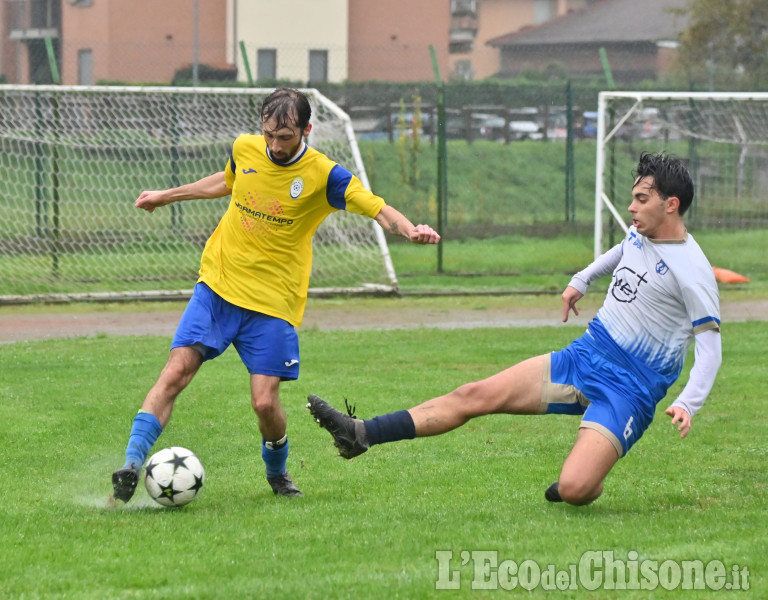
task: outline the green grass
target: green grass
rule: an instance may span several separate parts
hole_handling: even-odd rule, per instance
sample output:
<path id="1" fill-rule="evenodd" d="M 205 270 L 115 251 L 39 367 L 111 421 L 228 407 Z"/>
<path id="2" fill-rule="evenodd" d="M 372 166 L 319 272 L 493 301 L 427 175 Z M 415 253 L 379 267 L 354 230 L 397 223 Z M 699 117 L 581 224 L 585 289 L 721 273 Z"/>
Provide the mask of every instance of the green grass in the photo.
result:
<path id="1" fill-rule="evenodd" d="M 565 219 L 565 145 L 561 143 L 523 142 L 506 145 L 488 141 L 477 141 L 471 144 L 461 141 L 449 141 L 447 148 L 447 226 L 459 228 L 471 225 L 512 227 L 545 223 L 557 223 Z M 360 142 L 359 146 L 371 187 L 374 191 L 413 220 L 434 223 L 436 214 L 437 170 L 436 148 L 423 143 L 416 162 L 418 175 L 413 182 L 408 181 L 410 170 L 403 173 L 401 163 L 403 152 L 397 144 L 377 142 Z M 595 143 L 584 142 L 574 145 L 575 174 L 574 191 L 576 222 L 592 222 L 594 215 Z M 414 164 L 409 155 L 407 165 Z"/>
<path id="2" fill-rule="evenodd" d="M 447 174 L 446 227 L 450 230 L 474 229 L 480 226 L 492 229 L 518 229 L 522 226 L 537 226 L 563 222 L 568 212 L 576 223 L 594 223 L 596 147 L 594 140 L 578 140 L 573 146 L 573 178 L 571 192 L 574 205 L 566 212 L 566 144 L 561 141 L 548 142 L 528 141 L 508 144 L 479 140 L 470 144 L 460 140 L 448 140 L 446 167 Z M 743 166 L 739 147 L 719 144 L 699 144 L 694 147 L 682 141 L 638 140 L 630 144 L 618 143 L 615 153 L 608 152 L 606 168 L 606 193 L 621 214 L 627 216 L 626 209 L 631 200 L 632 173 L 642 151 L 668 152 L 690 161 L 690 153 L 694 151 L 697 157 L 690 166 L 696 185 L 696 196 L 688 217 L 689 224 L 734 231 L 756 220 L 764 224 L 766 216 L 763 190 L 757 173 L 760 169 L 759 162 L 747 159 Z M 437 145 L 421 144 L 416 159 L 401 144 L 384 141 L 360 142 L 359 146 L 372 189 L 411 218 L 433 222 L 437 213 Z M 738 189 L 738 201 L 733 197 Z"/>
<path id="3" fill-rule="evenodd" d="M 306 393 L 317 393 L 338 404 L 348 396 L 364 417 L 409 406 L 470 380 L 485 377 L 525 357 L 561 347 L 581 332 L 575 327 L 509 329 L 325 332 L 302 330 L 302 378 L 281 388 L 291 436 L 290 470 L 306 497 L 292 501 L 274 497 L 263 479 L 256 422 L 249 405 L 247 375 L 233 350 L 205 366 L 177 403 L 176 412 L 157 446 L 184 445 L 198 453 L 207 469 L 207 485 L 197 500 L 180 511 L 155 507 L 142 488 L 126 507 L 108 508 L 109 473 L 121 463 L 133 414 L 164 363 L 169 340 L 157 337 L 61 340 L 0 345 L 0 441 L 4 454 L 0 467 L 0 597 L 12 599 L 200 599 L 277 597 L 292 598 L 370 598 L 485 597 L 472 589 L 472 563 L 461 565 L 461 551 L 497 551 L 499 559 L 530 560 L 564 569 L 589 551 L 613 551 L 618 559 L 635 550 L 641 559 L 718 561 L 749 567 L 751 591 L 738 597 L 765 597 L 767 588 L 763 533 L 768 526 L 764 505 L 767 471 L 762 366 L 768 324 L 756 322 L 724 326 L 724 362 L 710 400 L 695 421 L 691 435 L 681 442 L 660 409 L 656 423 L 607 479 L 605 495 L 590 506 L 579 508 L 545 503 L 542 492 L 556 477 L 576 434 L 577 418 L 485 416 L 448 435 L 378 447 L 350 463 L 336 457 L 328 435 L 314 424 L 303 407 Z M 459 592 L 436 592 L 438 550 L 452 551 L 461 586 Z M 581 590 L 556 593 L 558 598 L 618 597 L 617 593 Z M 659 591 L 620 591 L 621 599 L 664 596 Z M 676 591 L 670 597 L 711 598 L 713 591 Z M 544 597 L 540 588 L 529 596 Z"/>

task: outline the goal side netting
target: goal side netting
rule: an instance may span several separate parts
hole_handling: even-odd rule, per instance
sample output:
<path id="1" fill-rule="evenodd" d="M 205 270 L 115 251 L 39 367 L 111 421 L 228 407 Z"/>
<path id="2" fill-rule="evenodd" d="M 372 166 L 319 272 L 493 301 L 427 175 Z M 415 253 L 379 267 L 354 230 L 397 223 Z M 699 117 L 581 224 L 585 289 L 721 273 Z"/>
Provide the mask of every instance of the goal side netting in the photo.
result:
<path id="1" fill-rule="evenodd" d="M 270 89 L 42 86 L 0 86 L 0 302 L 63 296 L 80 299 L 186 295 L 194 285 L 204 244 L 228 206 L 229 197 L 172 204 L 151 214 L 134 208 L 134 201 L 142 190 L 163 189 L 194 181 L 224 168 L 234 140 L 241 133 L 261 131 L 260 108 Z M 371 219 L 340 210 L 327 218 L 315 234 L 310 293 L 396 293 L 398 284 L 381 227 Z M 354 173 L 368 188 L 368 182 L 349 117 L 321 93 L 305 89 L 313 110 L 309 144 Z"/>
<path id="2" fill-rule="evenodd" d="M 617 230 L 627 230 L 628 213 L 626 209 L 631 200 L 631 177 L 641 152 L 667 152 L 683 159 L 691 172 L 695 187 L 694 201 L 686 216 L 687 227 L 694 231 L 719 231 L 768 230 L 768 93 L 644 92 L 603 92 L 599 95 L 597 139 L 594 253 L 596 257 L 606 250 Z"/>

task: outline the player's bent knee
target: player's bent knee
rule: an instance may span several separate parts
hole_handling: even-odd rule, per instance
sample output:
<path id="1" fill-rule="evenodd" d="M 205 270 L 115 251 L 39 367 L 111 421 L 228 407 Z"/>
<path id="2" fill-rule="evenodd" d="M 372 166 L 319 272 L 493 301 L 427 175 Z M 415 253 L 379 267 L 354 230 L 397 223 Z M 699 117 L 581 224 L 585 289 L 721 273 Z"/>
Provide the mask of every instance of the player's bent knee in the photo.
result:
<path id="1" fill-rule="evenodd" d="M 601 495 L 603 488 L 602 482 L 596 486 L 591 485 L 584 481 L 562 479 L 559 481 L 558 490 L 561 498 L 568 504 L 579 506 L 588 504 L 594 501 Z"/>

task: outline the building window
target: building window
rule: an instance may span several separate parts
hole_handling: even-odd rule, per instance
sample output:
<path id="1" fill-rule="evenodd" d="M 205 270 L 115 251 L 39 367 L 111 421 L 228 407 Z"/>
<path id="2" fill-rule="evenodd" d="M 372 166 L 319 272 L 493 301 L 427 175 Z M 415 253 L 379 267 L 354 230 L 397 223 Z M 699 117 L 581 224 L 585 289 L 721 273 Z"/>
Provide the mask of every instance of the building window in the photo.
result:
<path id="1" fill-rule="evenodd" d="M 257 79 L 277 79 L 276 64 L 277 49 L 259 49 L 257 53 Z"/>
<path id="2" fill-rule="evenodd" d="M 476 30 L 466 29 L 453 29 L 450 31 L 449 52 L 450 54 L 468 53 L 473 50 L 476 36 Z"/>
<path id="3" fill-rule="evenodd" d="M 54 0 L 39 0 L 26 3 L 29 8 L 30 22 L 30 28 L 44 29 L 55 28 L 61 24 L 61 3 Z"/>
<path id="4" fill-rule="evenodd" d="M 309 83 L 327 82 L 328 78 L 328 52 L 325 50 L 309 50 Z"/>
<path id="5" fill-rule="evenodd" d="M 477 12 L 477 0 L 451 0 L 451 16 L 476 16 Z"/>
<path id="6" fill-rule="evenodd" d="M 78 51 L 77 59 L 78 69 L 78 85 L 85 85 L 89 86 L 94 85 L 93 62 L 93 55 L 91 49 L 82 49 Z"/>

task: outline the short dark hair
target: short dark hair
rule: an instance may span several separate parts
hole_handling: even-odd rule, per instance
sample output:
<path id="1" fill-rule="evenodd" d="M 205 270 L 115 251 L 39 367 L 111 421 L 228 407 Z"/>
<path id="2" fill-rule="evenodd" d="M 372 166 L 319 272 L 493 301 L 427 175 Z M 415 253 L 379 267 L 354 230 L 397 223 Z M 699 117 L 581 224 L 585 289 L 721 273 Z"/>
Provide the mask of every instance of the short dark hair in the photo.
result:
<path id="1" fill-rule="evenodd" d="M 261 110 L 262 122 L 274 118 L 279 128 L 296 126 L 302 131 L 308 126 L 311 116 L 311 107 L 306 95 L 295 89 L 282 87 L 276 89 L 264 99 Z"/>
<path id="2" fill-rule="evenodd" d="M 638 165 L 634 173 L 635 179 L 649 176 L 653 177 L 654 182 L 652 188 L 656 190 L 664 200 L 672 196 L 677 197 L 680 202 L 678 211 L 681 216 L 687 211 L 693 201 L 694 193 L 694 185 L 690 173 L 681 159 L 661 153 L 655 154 L 644 152 L 640 157 Z"/>

